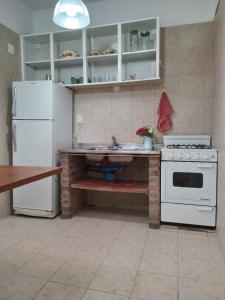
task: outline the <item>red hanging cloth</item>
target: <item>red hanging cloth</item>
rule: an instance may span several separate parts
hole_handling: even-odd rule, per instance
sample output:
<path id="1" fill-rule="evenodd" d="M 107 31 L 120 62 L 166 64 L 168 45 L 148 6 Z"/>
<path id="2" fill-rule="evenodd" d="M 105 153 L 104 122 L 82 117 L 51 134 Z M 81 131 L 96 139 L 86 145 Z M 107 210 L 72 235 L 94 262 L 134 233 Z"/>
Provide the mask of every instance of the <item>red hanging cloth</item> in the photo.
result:
<path id="1" fill-rule="evenodd" d="M 166 92 L 163 92 L 161 96 L 161 97 L 157 113 L 159 117 L 158 116 L 157 128 L 160 133 L 164 133 L 172 127 L 172 122 L 170 116 L 170 115 L 173 111 L 173 110 Z"/>

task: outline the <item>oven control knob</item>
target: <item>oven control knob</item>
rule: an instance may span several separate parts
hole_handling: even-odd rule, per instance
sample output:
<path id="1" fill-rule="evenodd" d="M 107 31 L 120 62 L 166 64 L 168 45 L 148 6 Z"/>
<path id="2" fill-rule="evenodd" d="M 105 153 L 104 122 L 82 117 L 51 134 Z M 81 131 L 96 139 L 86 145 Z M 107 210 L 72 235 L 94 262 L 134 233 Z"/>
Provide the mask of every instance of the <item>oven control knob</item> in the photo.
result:
<path id="1" fill-rule="evenodd" d="M 209 159 L 209 155 L 208 154 L 204 154 L 203 157 L 204 160 L 208 160 Z"/>
<path id="2" fill-rule="evenodd" d="M 197 160 L 199 159 L 199 154 L 197 153 L 194 154 L 194 159 Z"/>
<path id="3" fill-rule="evenodd" d="M 187 153 L 185 156 L 185 157 L 187 160 L 192 158 L 191 154 Z"/>
<path id="4" fill-rule="evenodd" d="M 169 159 L 173 159 L 174 157 L 174 153 L 169 153 L 168 156 Z"/>

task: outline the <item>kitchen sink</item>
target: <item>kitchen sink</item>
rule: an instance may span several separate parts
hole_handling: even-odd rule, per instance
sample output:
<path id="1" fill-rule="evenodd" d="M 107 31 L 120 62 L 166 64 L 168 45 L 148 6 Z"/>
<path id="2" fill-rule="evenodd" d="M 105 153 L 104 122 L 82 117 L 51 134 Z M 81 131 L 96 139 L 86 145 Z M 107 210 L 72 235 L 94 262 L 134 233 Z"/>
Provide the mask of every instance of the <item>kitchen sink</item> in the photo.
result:
<path id="1" fill-rule="evenodd" d="M 127 155 L 125 153 L 129 151 L 132 151 L 139 150 L 138 146 L 134 144 L 123 144 L 121 145 L 116 146 L 98 145 L 93 145 L 87 146 L 83 149 L 90 151 L 93 151 L 93 153 L 88 153 L 86 154 L 86 158 L 90 161 L 97 162 L 101 162 L 105 159 L 105 154 L 100 151 L 110 151 L 108 156 L 107 157 L 110 162 L 115 163 L 128 163 L 133 161 L 133 155 Z M 114 151 L 119 154 L 114 155 L 110 155 Z M 95 151 L 99 151 L 100 153 L 94 153 Z M 121 152 L 125 155 L 120 155 L 120 151 Z"/>
<path id="2" fill-rule="evenodd" d="M 120 156 L 118 155 L 111 155 L 113 156 L 108 156 L 108 160 L 111 162 L 116 163 L 128 163 L 133 161 L 133 156 L 131 155 Z"/>
<path id="3" fill-rule="evenodd" d="M 104 159 L 105 155 L 103 154 L 95 154 L 89 153 L 85 155 L 86 157 L 89 161 L 98 162 L 102 162 Z"/>

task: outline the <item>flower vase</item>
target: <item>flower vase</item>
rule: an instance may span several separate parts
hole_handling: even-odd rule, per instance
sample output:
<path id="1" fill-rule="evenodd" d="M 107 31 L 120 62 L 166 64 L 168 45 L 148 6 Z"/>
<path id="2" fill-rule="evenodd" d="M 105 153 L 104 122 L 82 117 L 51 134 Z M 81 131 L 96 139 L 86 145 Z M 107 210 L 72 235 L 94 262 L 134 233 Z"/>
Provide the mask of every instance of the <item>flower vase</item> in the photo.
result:
<path id="1" fill-rule="evenodd" d="M 145 136 L 144 139 L 144 150 L 152 150 L 153 148 L 153 139 L 150 137 Z"/>

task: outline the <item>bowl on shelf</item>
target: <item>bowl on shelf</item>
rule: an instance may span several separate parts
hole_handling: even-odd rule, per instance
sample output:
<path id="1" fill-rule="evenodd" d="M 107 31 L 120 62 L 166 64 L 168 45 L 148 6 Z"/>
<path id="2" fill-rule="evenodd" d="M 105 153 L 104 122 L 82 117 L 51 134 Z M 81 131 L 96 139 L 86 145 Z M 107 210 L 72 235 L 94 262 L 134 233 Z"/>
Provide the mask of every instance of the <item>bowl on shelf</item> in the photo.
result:
<path id="1" fill-rule="evenodd" d="M 107 49 L 103 51 L 102 52 L 103 55 L 108 55 L 117 53 L 117 50 L 112 48 L 108 48 L 110 49 Z"/>
<path id="2" fill-rule="evenodd" d="M 102 52 L 98 50 L 89 50 L 87 54 L 89 55 L 87 56 L 93 56 L 102 55 Z"/>
<path id="3" fill-rule="evenodd" d="M 79 57 L 80 55 L 80 53 L 78 51 L 74 50 L 66 50 L 62 52 L 61 58 L 75 57 Z"/>

